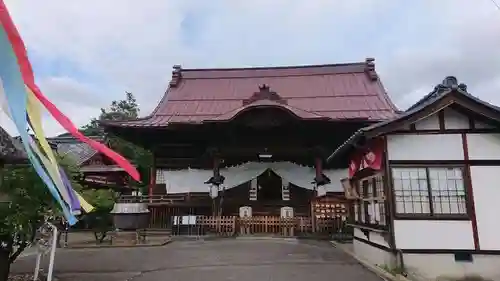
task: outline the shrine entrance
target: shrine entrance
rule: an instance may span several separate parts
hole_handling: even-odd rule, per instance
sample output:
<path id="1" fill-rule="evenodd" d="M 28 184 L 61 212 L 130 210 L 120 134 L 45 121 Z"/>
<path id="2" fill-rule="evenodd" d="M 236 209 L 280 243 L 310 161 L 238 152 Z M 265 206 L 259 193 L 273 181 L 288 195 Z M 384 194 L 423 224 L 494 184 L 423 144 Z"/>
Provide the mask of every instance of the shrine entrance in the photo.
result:
<path id="1" fill-rule="evenodd" d="M 270 169 L 267 169 L 264 173 L 260 175 L 257 179 L 258 188 L 257 195 L 258 200 L 262 202 L 277 201 L 281 201 L 283 196 L 282 195 L 282 178 Z"/>
<path id="2" fill-rule="evenodd" d="M 156 228 L 163 228 L 164 220 L 172 221 L 171 226 L 173 235 L 218 235 L 223 236 L 246 235 L 265 235 L 293 237 L 302 236 L 331 236 L 344 230 L 344 223 L 348 214 L 340 192 L 326 194 L 325 190 L 338 190 L 335 182 L 318 187 L 313 182 L 317 171 L 312 167 L 303 166 L 289 162 L 263 162 L 259 161 L 221 168 L 218 172 L 225 177 L 224 183 L 217 188 L 212 187 L 210 199 L 204 201 L 194 192 L 185 195 L 181 201 L 174 200 L 174 195 L 168 195 L 172 200 L 172 208 L 168 207 L 166 211 L 156 212 L 161 207 L 151 206 L 152 213 L 151 224 Z M 186 169 L 164 171 L 163 175 L 166 180 L 166 185 L 169 190 L 191 187 L 191 190 L 201 191 L 208 186 L 200 183 L 211 177 L 212 171 L 208 170 Z M 338 178 L 346 171 L 338 170 L 323 170 L 332 179 Z"/>

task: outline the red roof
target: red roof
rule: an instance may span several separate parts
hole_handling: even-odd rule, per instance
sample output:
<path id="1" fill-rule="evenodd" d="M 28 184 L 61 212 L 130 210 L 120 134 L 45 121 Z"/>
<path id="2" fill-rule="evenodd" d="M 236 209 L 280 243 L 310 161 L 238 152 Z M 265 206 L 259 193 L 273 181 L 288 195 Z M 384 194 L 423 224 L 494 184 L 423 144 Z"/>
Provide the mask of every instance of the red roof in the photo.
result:
<path id="1" fill-rule="evenodd" d="M 374 68 L 373 59 L 368 59 L 363 63 L 284 67 L 218 69 L 185 69 L 175 66 L 169 87 L 159 104 L 150 116 L 131 121 L 117 122 L 110 125 L 141 127 L 162 127 L 172 123 L 201 123 L 207 121 L 225 121 L 233 118 L 241 112 L 256 107 L 280 107 L 303 119 L 347 120 L 352 119 L 364 119 L 376 121 L 385 120 L 396 116 L 397 109 L 390 100 Z M 271 97 L 259 97 L 259 87 L 265 87 Z"/>

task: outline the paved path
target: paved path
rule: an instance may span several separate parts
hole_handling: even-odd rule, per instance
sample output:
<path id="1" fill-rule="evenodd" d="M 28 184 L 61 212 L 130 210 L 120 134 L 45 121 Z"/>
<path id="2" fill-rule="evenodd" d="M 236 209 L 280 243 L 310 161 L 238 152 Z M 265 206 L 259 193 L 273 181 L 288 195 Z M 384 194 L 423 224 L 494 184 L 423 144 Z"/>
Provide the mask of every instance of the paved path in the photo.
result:
<path id="1" fill-rule="evenodd" d="M 310 280 L 321 281 L 325 280 L 354 281 L 380 281 L 381 279 L 364 268 L 349 256 L 325 242 L 287 240 L 249 240 L 228 239 L 211 241 L 191 241 L 175 242 L 163 247 L 145 248 L 126 248 L 77 250 L 58 250 L 55 267 L 56 275 L 62 280 L 78 281 L 82 280 L 95 281 L 161 281 L 165 280 L 174 281 L 194 281 L 198 280 L 211 281 L 237 280 L 242 281 L 268 280 L 279 281 L 299 281 Z M 34 257 L 23 257 L 13 265 L 13 272 L 21 272 L 32 271 L 34 264 Z"/>

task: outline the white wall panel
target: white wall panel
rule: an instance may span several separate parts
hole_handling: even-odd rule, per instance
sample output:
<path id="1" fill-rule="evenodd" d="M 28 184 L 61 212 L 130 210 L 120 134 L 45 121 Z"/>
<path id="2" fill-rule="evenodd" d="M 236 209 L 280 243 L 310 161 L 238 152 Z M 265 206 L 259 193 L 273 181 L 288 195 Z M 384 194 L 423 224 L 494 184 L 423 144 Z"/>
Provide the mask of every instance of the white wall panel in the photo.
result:
<path id="1" fill-rule="evenodd" d="M 435 130 L 439 129 L 439 119 L 437 114 L 435 114 L 430 116 L 429 116 L 415 123 L 415 128 L 418 130 Z"/>
<path id="2" fill-rule="evenodd" d="M 449 130 L 450 129 L 469 129 L 470 127 L 469 120 L 468 116 L 462 114 L 458 112 L 448 108 L 447 107 L 444 111 L 445 129 Z"/>
<path id="3" fill-rule="evenodd" d="M 402 249 L 474 249 L 473 235 L 471 221 L 419 220 L 395 220 L 394 223 L 396 247 Z"/>
<path id="4" fill-rule="evenodd" d="M 390 135 L 387 137 L 388 141 L 388 148 L 389 160 L 464 160 L 462 139 L 460 134 L 438 134 L 436 135 Z"/>
<path id="5" fill-rule="evenodd" d="M 474 160 L 500 160 L 500 134 L 486 134 L 467 134 L 467 138 L 469 159 Z"/>
<path id="6" fill-rule="evenodd" d="M 500 250 L 500 240 L 499 236 L 500 230 L 500 222 L 499 218 L 500 210 L 499 202 L 500 194 L 500 166 L 471 166 L 471 178 L 475 204 L 476 216 L 479 238 L 480 250 Z"/>

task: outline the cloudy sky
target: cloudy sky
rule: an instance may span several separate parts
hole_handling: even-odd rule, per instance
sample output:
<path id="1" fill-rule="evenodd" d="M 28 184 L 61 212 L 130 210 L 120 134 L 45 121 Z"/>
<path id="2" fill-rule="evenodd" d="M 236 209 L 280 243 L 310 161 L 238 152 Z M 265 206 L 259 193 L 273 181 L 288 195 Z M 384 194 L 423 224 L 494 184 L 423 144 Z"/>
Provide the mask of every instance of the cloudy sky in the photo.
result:
<path id="1" fill-rule="evenodd" d="M 137 96 L 143 115 L 147 115 L 161 98 L 171 76 L 172 65 L 180 64 L 185 68 L 210 67 L 238 67 L 319 64 L 362 61 L 367 57 L 376 57 L 376 67 L 391 98 L 402 110 L 428 92 L 447 75 L 454 75 L 469 86 L 471 93 L 489 102 L 500 104 L 500 12 L 491 0 L 421 0 L 417 1 L 383 0 L 145 0 L 4 0 L 27 46 L 39 85 L 47 96 L 78 125 L 82 125 L 99 113 L 99 108 L 107 106 L 112 100 L 124 97 L 125 91 L 131 91 Z M 45 118 L 45 128 L 48 135 L 53 135 L 64 131 L 50 119 Z M 2 114 L 0 124 L 16 135 L 12 125 Z"/>

